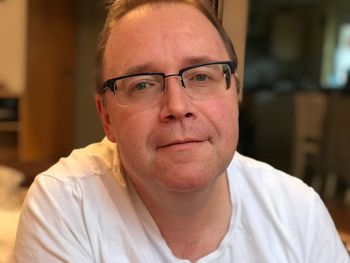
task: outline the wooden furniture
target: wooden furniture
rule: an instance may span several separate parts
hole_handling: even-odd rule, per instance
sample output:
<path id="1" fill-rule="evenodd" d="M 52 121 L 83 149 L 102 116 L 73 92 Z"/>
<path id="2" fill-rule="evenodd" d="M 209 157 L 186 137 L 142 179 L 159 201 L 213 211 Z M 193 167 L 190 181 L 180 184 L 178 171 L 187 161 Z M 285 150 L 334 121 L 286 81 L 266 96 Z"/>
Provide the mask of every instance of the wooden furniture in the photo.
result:
<path id="1" fill-rule="evenodd" d="M 341 93 L 329 94 L 318 92 L 301 92 L 296 94 L 294 98 L 295 104 L 295 133 L 294 156 L 294 175 L 303 179 L 308 167 L 312 178 L 312 185 L 325 199 L 334 198 L 338 184 L 341 180 L 345 186 L 344 203 L 350 203 L 350 164 L 349 160 L 350 152 L 350 117 L 348 113 L 350 112 L 350 96 Z"/>
<path id="2" fill-rule="evenodd" d="M 77 24 L 77 1 L 67 0 L 54 1 L 36 0 L 28 0 L 26 5 L 27 10 L 26 14 L 27 18 L 25 52 L 26 56 L 25 69 L 26 75 L 23 94 L 15 95 L 18 99 L 18 121 L 8 122 L 0 121 L 0 162 L 12 160 L 28 161 L 51 160 L 67 154 L 71 150 L 73 142 L 74 97 L 76 52 Z M 0 97 L 11 96 L 0 92 Z"/>
<path id="3" fill-rule="evenodd" d="M 294 107 L 295 125 L 294 138 L 293 175 L 300 178 L 304 178 L 307 166 L 311 165 L 315 174 L 320 172 L 321 148 L 323 137 L 325 115 L 327 107 L 327 99 L 326 95 L 320 92 L 299 92 L 294 95 Z"/>
<path id="4" fill-rule="evenodd" d="M 324 142 L 322 150 L 323 155 L 322 163 L 323 169 L 325 172 L 325 197 L 333 197 L 335 193 L 338 180 L 342 180 L 346 187 L 344 199 L 346 203 L 350 204 L 350 125 L 350 96 L 345 94 L 333 94 L 328 97 L 328 104 L 326 116 L 326 123 L 324 133 Z"/>

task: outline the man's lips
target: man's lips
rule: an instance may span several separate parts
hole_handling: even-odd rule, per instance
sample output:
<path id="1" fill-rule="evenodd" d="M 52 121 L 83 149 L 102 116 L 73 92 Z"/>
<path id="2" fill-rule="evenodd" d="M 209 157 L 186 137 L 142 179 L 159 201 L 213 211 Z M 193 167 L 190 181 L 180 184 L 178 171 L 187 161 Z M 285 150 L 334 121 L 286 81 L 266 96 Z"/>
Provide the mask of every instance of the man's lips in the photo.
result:
<path id="1" fill-rule="evenodd" d="M 201 143 L 207 140 L 190 139 L 185 139 L 187 140 L 175 140 L 165 143 L 164 143 L 157 147 L 158 148 L 169 148 L 173 146 L 189 145 L 190 144 Z"/>

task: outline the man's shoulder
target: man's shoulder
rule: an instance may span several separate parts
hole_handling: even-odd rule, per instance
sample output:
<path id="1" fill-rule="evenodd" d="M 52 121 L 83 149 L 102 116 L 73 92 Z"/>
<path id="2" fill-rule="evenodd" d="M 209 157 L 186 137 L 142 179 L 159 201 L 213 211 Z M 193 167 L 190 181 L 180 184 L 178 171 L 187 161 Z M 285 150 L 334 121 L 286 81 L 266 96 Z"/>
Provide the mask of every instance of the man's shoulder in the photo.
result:
<path id="1" fill-rule="evenodd" d="M 105 139 L 98 143 L 91 144 L 83 148 L 73 150 L 69 156 L 62 158 L 54 165 L 47 170 L 41 173 L 36 177 L 27 194 L 28 204 L 36 204 L 40 200 L 44 198 L 53 203 L 62 202 L 67 199 L 66 204 L 71 202 L 70 198 L 75 201 L 89 203 L 89 206 L 94 206 L 99 199 L 98 203 L 106 203 L 106 199 L 121 198 L 124 197 L 127 191 L 122 175 L 118 171 L 120 170 L 115 166 L 119 165 L 119 161 L 117 153 L 116 145 Z M 113 198 L 108 197 L 109 193 L 115 195 Z M 114 207 L 113 204 L 109 204 L 109 207 Z M 102 210 L 106 206 L 100 206 Z"/>
<path id="2" fill-rule="evenodd" d="M 102 141 L 95 143 L 89 145 L 83 148 L 75 149 L 66 157 L 60 159 L 57 163 L 52 166 L 47 170 L 38 175 L 38 178 L 43 177 L 47 177 L 52 178 L 59 181 L 66 182 L 73 180 L 91 177 L 92 176 L 97 176 L 105 174 L 113 168 L 113 166 L 117 164 L 116 146 L 105 138 Z"/>
<path id="3" fill-rule="evenodd" d="M 287 200 L 293 202 L 307 202 L 308 199 L 311 203 L 318 194 L 301 180 L 282 171 L 275 168 L 268 164 L 242 155 L 237 152 L 229 168 L 229 173 L 232 177 L 237 179 L 241 191 L 249 192 L 254 196 L 261 198 L 263 197 L 269 199 L 274 200 L 274 202 L 280 202 L 283 200 Z"/>
<path id="4" fill-rule="evenodd" d="M 272 256 L 264 253 L 274 246 L 274 258 L 280 262 L 287 258 L 294 262 L 306 261 L 315 262 L 320 262 L 320 253 L 317 249 L 328 251 L 324 258 L 331 259 L 345 255 L 344 250 L 339 240 L 337 232 L 329 214 L 318 194 L 301 180 L 285 173 L 265 163 L 241 155 L 237 153 L 230 165 L 228 172 L 232 200 L 235 207 L 235 234 L 240 235 L 239 243 L 248 250 L 252 247 L 259 247 L 262 253 L 260 258 Z"/>
<path id="5" fill-rule="evenodd" d="M 254 159 L 243 155 L 238 153 L 236 153 L 234 158 L 229 167 L 229 170 L 233 173 L 237 173 L 243 174 L 245 178 L 253 180 L 254 183 L 257 179 L 261 183 L 265 182 L 266 183 L 277 183 L 277 182 L 285 184 L 301 185 L 306 188 L 306 184 L 302 180 L 274 167 L 267 163 L 260 161 Z"/>

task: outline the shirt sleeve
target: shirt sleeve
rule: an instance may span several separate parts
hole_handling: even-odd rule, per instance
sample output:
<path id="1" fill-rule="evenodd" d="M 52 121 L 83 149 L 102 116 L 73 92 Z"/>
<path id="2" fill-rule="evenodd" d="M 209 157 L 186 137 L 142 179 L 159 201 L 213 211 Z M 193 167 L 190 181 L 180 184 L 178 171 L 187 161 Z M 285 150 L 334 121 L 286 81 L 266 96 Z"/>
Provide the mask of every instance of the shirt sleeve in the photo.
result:
<path id="1" fill-rule="evenodd" d="M 12 262 L 94 262 L 93 257 L 86 228 L 83 213 L 83 206 L 81 200 L 81 194 L 79 190 L 79 185 L 73 182 L 64 182 L 52 177 L 43 175 L 39 175 L 29 190 L 23 208 L 18 227 L 16 241 L 13 253 Z"/>
<path id="2" fill-rule="evenodd" d="M 330 262 L 337 263 L 350 263 L 350 258 L 347 252 L 345 247 L 340 238 L 339 234 L 327 209 L 324 204 L 321 200 L 318 195 L 315 195 L 313 209 L 309 211 L 312 215 L 308 223 L 308 227 L 310 231 L 306 231 L 309 232 L 307 245 L 309 246 L 307 250 L 308 252 L 309 250 L 308 257 L 305 262 L 313 262 L 326 263 Z"/>

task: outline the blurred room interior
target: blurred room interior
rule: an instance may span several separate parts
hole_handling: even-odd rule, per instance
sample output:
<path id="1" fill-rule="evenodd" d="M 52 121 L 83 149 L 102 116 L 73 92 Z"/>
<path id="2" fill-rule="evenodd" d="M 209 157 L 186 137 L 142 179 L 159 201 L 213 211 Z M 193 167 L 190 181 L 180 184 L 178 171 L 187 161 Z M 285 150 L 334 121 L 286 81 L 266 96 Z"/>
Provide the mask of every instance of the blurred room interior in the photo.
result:
<path id="1" fill-rule="evenodd" d="M 350 50 L 350 0 L 249 0 L 248 27 L 246 32 L 245 57 L 238 57 L 244 64 L 244 69 L 239 69 L 244 75 L 240 117 L 240 134 L 239 151 L 244 154 L 268 162 L 275 167 L 300 178 L 313 187 L 325 201 L 340 231 L 350 232 Z M 95 74 L 94 69 L 96 42 L 105 15 L 104 0 L 65 0 L 55 1 L 33 0 L 1 0 L 0 5 L 0 180 L 0 189 L 11 186 L 6 180 L 10 180 L 6 172 L 24 176 L 24 180 L 14 180 L 15 186 L 19 183 L 26 189 L 37 173 L 47 168 L 61 157 L 69 154 L 71 150 L 101 139 L 103 134 L 94 105 Z M 0 206 L 9 196 L 1 194 Z M 19 198 L 23 198 L 23 192 L 16 188 Z"/>

